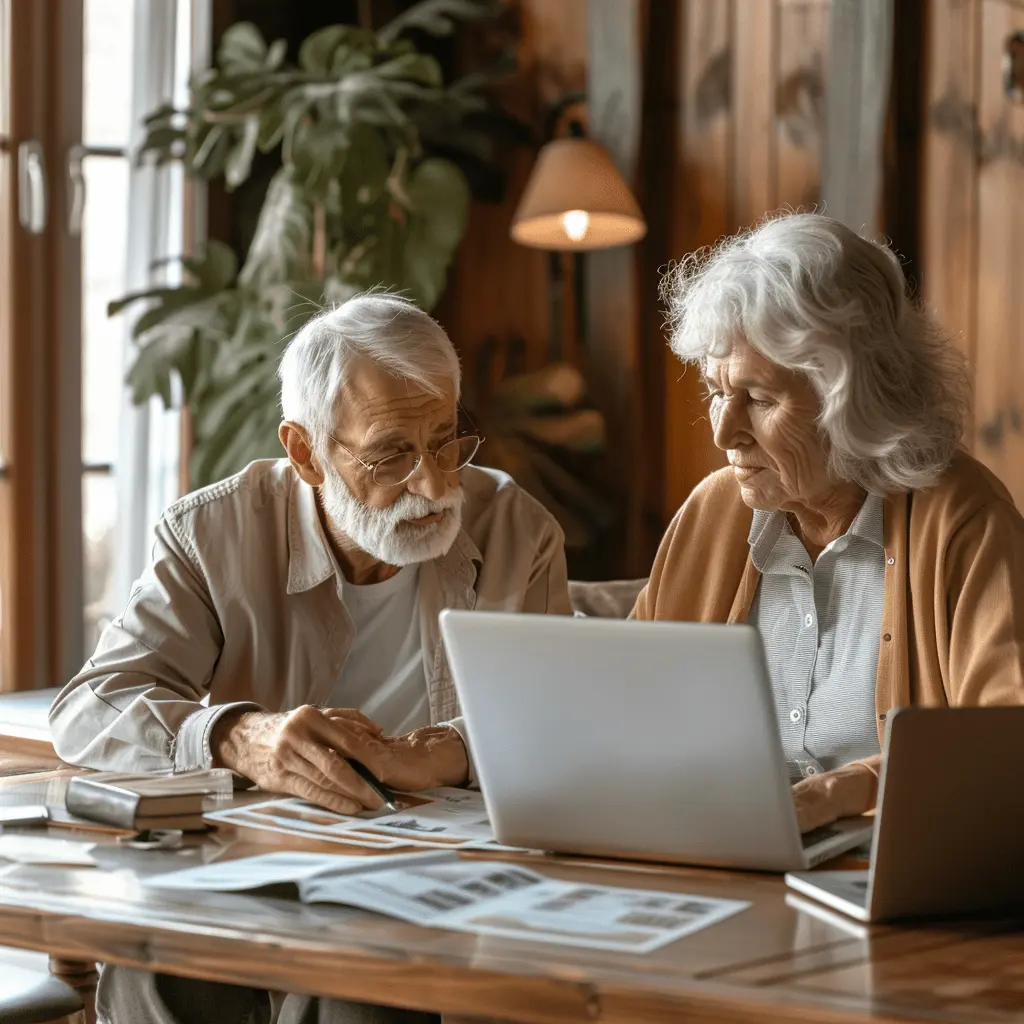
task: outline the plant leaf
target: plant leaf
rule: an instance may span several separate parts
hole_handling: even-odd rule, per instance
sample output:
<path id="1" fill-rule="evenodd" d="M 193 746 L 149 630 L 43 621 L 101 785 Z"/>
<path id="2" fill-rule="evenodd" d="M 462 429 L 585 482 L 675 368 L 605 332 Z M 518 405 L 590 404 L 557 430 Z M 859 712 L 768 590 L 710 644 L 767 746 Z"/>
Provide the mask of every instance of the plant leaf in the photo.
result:
<path id="1" fill-rule="evenodd" d="M 339 180 L 341 193 L 344 198 L 343 209 L 353 208 L 358 204 L 364 206 L 374 202 L 384 192 L 390 172 L 387 149 L 383 137 L 379 131 L 366 125 L 358 125 L 352 133 Z"/>
<path id="2" fill-rule="evenodd" d="M 309 259 L 312 235 L 312 206 L 308 198 L 292 179 L 285 167 L 276 173 L 271 180 L 260 214 L 255 233 L 239 277 L 240 284 L 245 287 L 258 286 L 302 276 Z"/>
<path id="3" fill-rule="evenodd" d="M 135 302 L 147 299 L 157 298 L 165 302 L 174 301 L 176 297 L 181 296 L 181 302 L 193 301 L 202 295 L 201 289 L 186 286 L 175 288 L 160 286 L 128 294 L 119 299 L 109 302 L 107 306 L 107 317 L 113 317 Z M 192 299 L 186 297 L 189 292 L 193 295 Z"/>
<path id="4" fill-rule="evenodd" d="M 232 190 L 246 180 L 250 173 L 260 131 L 260 116 L 250 116 L 245 121 L 243 133 L 230 152 L 225 163 L 225 178 L 228 189 Z"/>
<path id="5" fill-rule="evenodd" d="M 373 71 L 379 78 L 411 81 L 431 88 L 440 88 L 443 83 L 443 76 L 440 64 L 431 55 L 416 53 L 410 53 L 401 55 L 376 66 Z"/>
<path id="6" fill-rule="evenodd" d="M 321 76 L 343 74 L 351 55 L 361 53 L 368 55 L 377 47 L 373 33 L 351 25 L 332 25 L 318 30 L 304 40 L 299 51 L 299 66 L 305 70 Z"/>
<path id="7" fill-rule="evenodd" d="M 237 269 L 237 258 L 230 246 L 216 239 L 212 239 L 207 242 L 201 259 L 187 259 L 182 262 L 196 279 L 201 289 L 206 293 L 217 292 L 227 288 L 234 280 Z"/>
<path id="8" fill-rule="evenodd" d="M 490 0 L 421 0 L 376 32 L 380 43 L 386 47 L 395 42 L 403 33 L 415 29 L 421 30 L 435 36 L 449 36 L 455 29 L 457 20 L 480 20 L 495 16 L 501 11 L 501 4 Z"/>
<path id="9" fill-rule="evenodd" d="M 267 57 L 267 46 L 258 28 L 252 22 L 241 22 L 229 26 L 222 35 L 217 57 L 218 66 L 228 74 L 250 71 L 257 71 L 263 68 Z"/>
<path id="10" fill-rule="evenodd" d="M 407 191 L 411 204 L 409 224 L 404 248 L 403 283 L 423 310 L 431 310 L 442 294 L 447 276 L 447 269 L 466 227 L 469 208 L 469 190 L 462 172 L 453 164 L 442 159 L 430 158 L 421 162 L 410 176 Z"/>

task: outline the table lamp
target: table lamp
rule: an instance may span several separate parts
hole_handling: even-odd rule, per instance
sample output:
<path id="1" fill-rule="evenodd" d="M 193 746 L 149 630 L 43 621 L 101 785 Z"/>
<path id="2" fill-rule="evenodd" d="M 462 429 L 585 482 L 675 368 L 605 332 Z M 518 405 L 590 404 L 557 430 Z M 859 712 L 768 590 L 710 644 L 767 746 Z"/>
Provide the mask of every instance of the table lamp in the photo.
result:
<path id="1" fill-rule="evenodd" d="M 513 240 L 522 245 L 554 251 L 580 251 L 606 248 L 635 243 L 646 234 L 646 224 L 635 199 L 605 148 L 588 138 L 573 137 L 551 140 L 541 150 L 512 222 L 510 233 Z"/>
<path id="2" fill-rule="evenodd" d="M 564 277 L 560 253 L 575 253 L 574 292 L 575 316 L 580 340 L 585 339 L 582 252 L 633 244 L 645 236 L 647 227 L 636 200 L 606 149 L 583 135 L 579 122 L 572 122 L 573 137 L 555 138 L 542 147 L 511 224 L 510 237 L 519 244 L 549 251 L 549 268 L 551 295 L 551 326 L 550 357 L 553 362 L 564 358 L 562 335 Z"/>

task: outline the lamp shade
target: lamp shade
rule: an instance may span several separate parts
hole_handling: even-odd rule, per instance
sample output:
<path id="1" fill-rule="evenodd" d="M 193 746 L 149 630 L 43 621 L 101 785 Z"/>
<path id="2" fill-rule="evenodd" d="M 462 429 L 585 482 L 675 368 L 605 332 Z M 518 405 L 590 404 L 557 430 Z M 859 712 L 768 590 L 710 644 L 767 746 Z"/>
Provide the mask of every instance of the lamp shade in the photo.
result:
<path id="1" fill-rule="evenodd" d="M 634 243 L 646 234 L 646 225 L 635 198 L 605 149 L 588 138 L 564 138 L 547 143 L 541 150 L 511 225 L 510 237 L 521 245 L 545 249 L 574 251 L 607 248 Z"/>

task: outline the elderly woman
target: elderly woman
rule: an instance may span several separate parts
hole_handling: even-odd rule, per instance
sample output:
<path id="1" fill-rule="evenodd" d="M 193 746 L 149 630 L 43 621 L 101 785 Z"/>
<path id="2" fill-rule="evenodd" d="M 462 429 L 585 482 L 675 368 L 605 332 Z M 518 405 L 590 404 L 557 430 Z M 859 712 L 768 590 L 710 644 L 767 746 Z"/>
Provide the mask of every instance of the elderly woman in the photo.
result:
<path id="1" fill-rule="evenodd" d="M 967 401 L 964 362 L 947 337 L 909 299 L 898 259 L 888 247 L 865 240 L 835 220 L 812 213 L 775 218 L 673 268 L 663 282 L 673 352 L 698 366 L 706 383 L 715 442 L 730 464 L 701 482 L 672 521 L 634 612 L 635 618 L 754 624 L 763 638 L 782 740 L 803 830 L 874 807 L 885 717 L 897 705 L 954 706 L 1024 703 L 1024 522 L 1002 483 L 960 448 Z"/>

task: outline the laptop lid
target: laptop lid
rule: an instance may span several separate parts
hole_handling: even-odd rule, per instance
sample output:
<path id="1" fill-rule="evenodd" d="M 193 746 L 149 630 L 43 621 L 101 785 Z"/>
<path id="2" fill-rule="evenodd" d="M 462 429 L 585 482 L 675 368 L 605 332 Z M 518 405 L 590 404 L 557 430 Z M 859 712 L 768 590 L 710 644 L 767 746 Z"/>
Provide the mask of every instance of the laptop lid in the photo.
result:
<path id="1" fill-rule="evenodd" d="M 558 851 L 771 870 L 805 866 L 760 637 L 752 627 L 444 611 L 440 621 L 467 727 L 479 778 L 498 841 L 510 844 Z"/>
<path id="2" fill-rule="evenodd" d="M 1024 707 L 990 707 L 982 708 L 906 708 L 893 711 L 888 718 L 867 904 L 870 920 L 998 911 L 1024 907 L 1024 799 L 1021 788 L 1024 770 Z"/>

